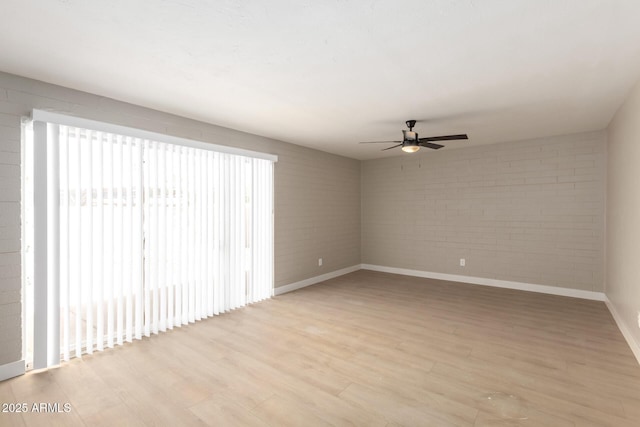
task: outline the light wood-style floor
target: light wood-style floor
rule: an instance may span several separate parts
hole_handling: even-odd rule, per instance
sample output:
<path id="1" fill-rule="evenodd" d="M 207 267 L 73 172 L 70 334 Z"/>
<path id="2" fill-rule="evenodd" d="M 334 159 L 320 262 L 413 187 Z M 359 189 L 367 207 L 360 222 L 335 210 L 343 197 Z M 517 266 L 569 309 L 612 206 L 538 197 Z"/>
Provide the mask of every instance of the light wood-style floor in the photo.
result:
<path id="1" fill-rule="evenodd" d="M 313 426 L 317 425 L 406 426 L 640 426 L 640 368 L 603 303 L 569 298 L 364 271 L 360 271 L 177 330 L 65 364 L 59 368 L 27 375 L 0 383 L 0 402 L 71 402 L 70 414 L 0 414 L 0 424 L 15 426 L 73 425 L 88 426 L 160 425 L 269 426 Z"/>

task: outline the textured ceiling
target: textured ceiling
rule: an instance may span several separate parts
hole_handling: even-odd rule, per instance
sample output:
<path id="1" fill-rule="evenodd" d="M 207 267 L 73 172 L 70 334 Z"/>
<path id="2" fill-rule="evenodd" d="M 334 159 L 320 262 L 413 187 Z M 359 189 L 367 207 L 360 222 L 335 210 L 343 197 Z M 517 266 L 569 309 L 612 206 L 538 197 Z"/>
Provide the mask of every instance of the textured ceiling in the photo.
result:
<path id="1" fill-rule="evenodd" d="M 446 142 L 448 148 L 600 129 L 604 129 L 634 83 L 640 78 L 640 0 L 509 0 L 371 1 L 327 0 L 323 1 L 245 0 L 216 1 L 194 0 L 1 0 L 0 5 L 0 70 L 49 82 L 228 127 L 360 159 L 401 155 L 401 150 L 380 151 L 385 145 L 358 145 L 358 141 L 399 139 L 406 119 L 420 120 L 416 128 L 421 137 L 453 133 L 468 133 L 470 140 Z"/>

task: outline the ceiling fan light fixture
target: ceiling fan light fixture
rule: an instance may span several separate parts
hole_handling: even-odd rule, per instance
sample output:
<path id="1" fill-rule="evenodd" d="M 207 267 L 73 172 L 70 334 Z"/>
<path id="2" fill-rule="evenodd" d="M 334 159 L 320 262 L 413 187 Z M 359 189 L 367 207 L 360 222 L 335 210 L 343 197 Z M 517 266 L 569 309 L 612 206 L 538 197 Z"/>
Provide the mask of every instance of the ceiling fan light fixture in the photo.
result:
<path id="1" fill-rule="evenodd" d="M 402 151 L 409 153 L 412 153 L 417 152 L 420 148 L 420 146 L 416 144 L 417 145 L 413 145 L 407 144 L 402 147 Z"/>

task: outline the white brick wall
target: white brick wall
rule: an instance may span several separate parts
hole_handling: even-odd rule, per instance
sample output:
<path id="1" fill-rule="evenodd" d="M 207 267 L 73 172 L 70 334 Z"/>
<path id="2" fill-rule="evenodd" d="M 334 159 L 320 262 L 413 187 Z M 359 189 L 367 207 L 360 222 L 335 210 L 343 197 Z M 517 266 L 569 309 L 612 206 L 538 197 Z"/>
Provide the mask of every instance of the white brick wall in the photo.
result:
<path id="1" fill-rule="evenodd" d="M 20 280 L 21 273 L 20 254 L 20 173 L 20 121 L 15 114 L 15 107 L 7 105 L 8 95 L 8 90 L 0 85 L 0 365 L 21 359 L 22 342 Z"/>
<path id="2" fill-rule="evenodd" d="M 280 275 L 280 284 L 288 284 L 360 263 L 360 177 L 359 162 L 350 160 L 328 162 L 332 155 L 320 155 L 310 150 L 308 155 L 297 156 L 296 161 L 287 165 L 278 163 L 280 176 L 285 178 L 276 199 L 276 203 L 279 208 L 276 221 L 276 235 L 282 237 L 276 244 L 276 268 Z M 323 267 L 318 267 L 318 258 L 323 258 Z M 317 272 L 311 276 L 308 272 Z"/>
<path id="3" fill-rule="evenodd" d="M 606 294 L 610 302 L 610 309 L 640 363 L 640 264 L 638 260 L 640 249 L 640 121 L 640 79 L 613 118 L 608 128 L 607 206 L 606 279 Z"/>
<path id="4" fill-rule="evenodd" d="M 281 286 L 360 263 L 360 165 L 358 161 L 274 140 L 203 123 L 89 94 L 51 85 L 0 72 L 0 365 L 19 360 L 21 356 L 20 234 L 20 116 L 27 116 L 33 108 L 46 109 L 96 120 L 225 145 L 277 154 L 280 160 L 275 167 L 275 285 Z M 319 257 L 324 257 L 324 265 L 318 268 L 317 261 Z"/>
<path id="5" fill-rule="evenodd" d="M 596 291 L 603 291 L 603 257 L 605 181 L 605 149 L 606 137 L 603 131 L 535 140 L 440 151 L 422 150 L 416 155 L 404 155 L 393 158 L 362 162 L 362 262 L 369 264 Z M 466 267 L 459 267 L 459 258 L 466 258 Z"/>

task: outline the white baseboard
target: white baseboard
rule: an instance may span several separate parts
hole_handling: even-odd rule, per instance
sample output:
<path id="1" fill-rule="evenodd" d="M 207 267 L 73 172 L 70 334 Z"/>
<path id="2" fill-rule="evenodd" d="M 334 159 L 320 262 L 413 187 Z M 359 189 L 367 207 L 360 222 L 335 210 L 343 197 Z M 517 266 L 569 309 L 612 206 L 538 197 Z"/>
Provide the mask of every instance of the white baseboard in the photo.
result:
<path id="1" fill-rule="evenodd" d="M 640 365 L 640 343 L 637 342 L 627 326 L 615 308 L 615 305 L 606 297 L 605 302 L 615 321 L 619 329 L 627 342 L 638 362 Z"/>
<path id="2" fill-rule="evenodd" d="M 300 281 L 286 285 L 277 287 L 273 290 L 275 295 L 279 295 L 299 289 L 305 287 L 353 272 L 357 271 L 361 269 L 361 265 L 358 264 L 353 266 L 334 271 Z"/>
<path id="3" fill-rule="evenodd" d="M 0 381 L 1 381 L 21 375 L 25 373 L 25 360 L 20 360 L 18 361 L 3 365 L 0 365 Z"/>
<path id="4" fill-rule="evenodd" d="M 459 275 L 423 271 L 374 265 L 366 264 L 362 264 L 362 269 L 405 275 L 419 277 L 450 281 L 462 282 L 472 284 L 528 291 L 593 300 L 601 301 L 605 301 L 605 296 L 603 292 L 599 292 L 557 287 L 519 282 Z"/>

